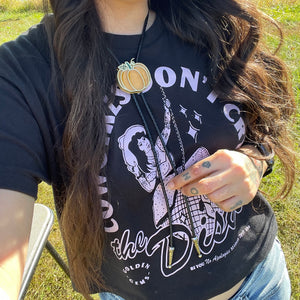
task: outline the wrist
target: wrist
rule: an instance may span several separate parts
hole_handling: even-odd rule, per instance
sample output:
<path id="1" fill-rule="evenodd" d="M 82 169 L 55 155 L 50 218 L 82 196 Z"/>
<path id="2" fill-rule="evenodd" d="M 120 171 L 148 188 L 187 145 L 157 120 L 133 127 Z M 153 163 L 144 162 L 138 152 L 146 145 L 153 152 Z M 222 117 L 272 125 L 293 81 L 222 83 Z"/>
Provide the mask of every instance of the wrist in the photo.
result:
<path id="1" fill-rule="evenodd" d="M 264 170 L 262 178 L 268 175 L 272 172 L 274 164 L 274 152 L 271 148 L 271 151 L 266 148 L 263 144 L 257 143 L 250 143 L 246 142 L 242 145 L 242 149 L 252 149 L 252 155 L 247 153 L 246 154 L 262 161 L 263 161 L 263 168 Z"/>
<path id="2" fill-rule="evenodd" d="M 261 154 L 266 157 L 265 158 L 264 161 L 266 162 L 267 166 L 267 167 L 263 175 L 263 177 L 267 176 L 268 175 L 273 171 L 274 162 L 274 151 L 269 152 L 263 144 L 257 144 L 256 147 Z"/>

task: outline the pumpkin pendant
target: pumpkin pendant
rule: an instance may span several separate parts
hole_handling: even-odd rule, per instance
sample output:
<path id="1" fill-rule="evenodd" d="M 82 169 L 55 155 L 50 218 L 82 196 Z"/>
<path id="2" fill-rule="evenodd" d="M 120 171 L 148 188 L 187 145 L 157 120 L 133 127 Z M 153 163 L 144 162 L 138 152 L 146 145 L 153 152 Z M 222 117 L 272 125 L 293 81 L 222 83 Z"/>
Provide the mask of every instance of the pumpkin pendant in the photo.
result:
<path id="1" fill-rule="evenodd" d="M 122 64 L 118 66 L 117 78 L 120 89 L 126 92 L 131 94 L 136 93 L 140 93 L 148 87 L 151 82 L 151 75 L 148 69 L 144 64 L 140 63 L 135 63 L 133 58 L 130 62 L 126 61 Z"/>

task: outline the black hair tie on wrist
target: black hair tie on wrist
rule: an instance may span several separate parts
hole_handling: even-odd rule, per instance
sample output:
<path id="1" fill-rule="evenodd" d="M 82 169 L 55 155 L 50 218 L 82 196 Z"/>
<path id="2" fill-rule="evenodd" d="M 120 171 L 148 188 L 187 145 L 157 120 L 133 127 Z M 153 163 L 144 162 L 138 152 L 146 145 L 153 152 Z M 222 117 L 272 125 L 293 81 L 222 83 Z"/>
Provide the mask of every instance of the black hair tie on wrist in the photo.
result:
<path id="1" fill-rule="evenodd" d="M 268 175 L 273 171 L 273 167 L 275 162 L 274 157 L 274 153 L 273 149 L 271 153 L 270 153 L 263 144 L 257 144 L 256 147 L 262 155 L 267 156 L 265 157 L 271 157 L 265 160 L 267 164 L 267 168 L 263 175 L 263 177 L 267 176 Z"/>
<path id="2" fill-rule="evenodd" d="M 275 163 L 274 156 L 274 151 L 269 152 L 266 147 L 262 144 L 260 143 L 256 143 L 246 142 L 242 145 L 250 145 L 256 147 L 259 152 L 264 156 L 266 157 L 265 161 L 267 164 L 267 168 L 263 175 L 263 178 L 271 173 L 272 173 L 274 164 Z"/>

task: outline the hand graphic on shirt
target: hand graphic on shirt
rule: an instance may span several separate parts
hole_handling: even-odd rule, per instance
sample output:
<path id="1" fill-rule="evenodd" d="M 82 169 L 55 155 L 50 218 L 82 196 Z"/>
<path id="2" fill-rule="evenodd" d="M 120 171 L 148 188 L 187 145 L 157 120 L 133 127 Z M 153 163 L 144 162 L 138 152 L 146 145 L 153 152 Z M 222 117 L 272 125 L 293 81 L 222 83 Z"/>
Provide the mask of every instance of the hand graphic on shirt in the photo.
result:
<path id="1" fill-rule="evenodd" d="M 135 177 L 139 177 L 141 174 L 141 172 L 136 162 L 134 160 L 134 165 L 132 166 L 133 165 L 128 165 L 127 168 L 129 171 L 135 175 Z"/>
<path id="2" fill-rule="evenodd" d="M 238 151 L 226 150 L 219 150 L 212 155 L 198 162 L 187 169 L 182 173 L 172 179 L 167 186 L 170 190 L 180 189 L 183 194 L 187 196 L 205 195 L 223 210 L 229 212 L 249 203 L 253 200 L 258 190 L 263 172 L 263 161 L 255 159 L 245 154 Z"/>

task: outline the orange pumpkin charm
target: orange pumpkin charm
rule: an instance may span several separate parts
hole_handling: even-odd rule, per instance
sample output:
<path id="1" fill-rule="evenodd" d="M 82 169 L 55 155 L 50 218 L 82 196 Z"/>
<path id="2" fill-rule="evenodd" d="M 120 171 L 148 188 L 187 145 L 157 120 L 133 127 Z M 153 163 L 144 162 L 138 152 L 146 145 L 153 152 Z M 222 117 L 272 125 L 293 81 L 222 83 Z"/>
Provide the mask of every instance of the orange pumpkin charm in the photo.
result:
<path id="1" fill-rule="evenodd" d="M 117 78 L 120 89 L 126 92 L 131 94 L 136 93 L 140 93 L 148 87 L 151 82 L 151 75 L 148 69 L 144 64 L 140 63 L 135 63 L 133 58 L 130 62 L 126 61 L 122 64 L 118 66 Z"/>

